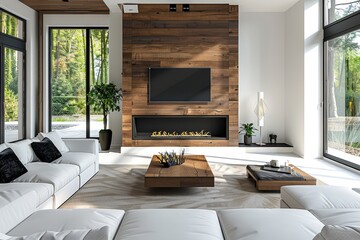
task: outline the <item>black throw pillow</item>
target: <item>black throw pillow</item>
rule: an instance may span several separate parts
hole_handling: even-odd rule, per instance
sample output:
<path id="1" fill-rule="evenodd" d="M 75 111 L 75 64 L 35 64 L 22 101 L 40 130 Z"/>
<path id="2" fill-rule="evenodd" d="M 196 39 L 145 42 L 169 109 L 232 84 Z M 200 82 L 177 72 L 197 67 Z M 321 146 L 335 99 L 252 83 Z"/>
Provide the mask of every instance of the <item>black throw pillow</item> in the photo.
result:
<path id="1" fill-rule="evenodd" d="M 8 183 L 19 177 L 27 172 L 27 170 L 25 167 L 18 158 L 11 148 L 8 148 L 0 152 L 0 183 Z"/>
<path id="2" fill-rule="evenodd" d="M 61 157 L 62 155 L 60 152 L 49 138 L 45 137 L 41 142 L 33 142 L 32 141 L 31 146 L 34 151 L 36 155 L 40 160 L 40 161 L 49 163 Z"/>

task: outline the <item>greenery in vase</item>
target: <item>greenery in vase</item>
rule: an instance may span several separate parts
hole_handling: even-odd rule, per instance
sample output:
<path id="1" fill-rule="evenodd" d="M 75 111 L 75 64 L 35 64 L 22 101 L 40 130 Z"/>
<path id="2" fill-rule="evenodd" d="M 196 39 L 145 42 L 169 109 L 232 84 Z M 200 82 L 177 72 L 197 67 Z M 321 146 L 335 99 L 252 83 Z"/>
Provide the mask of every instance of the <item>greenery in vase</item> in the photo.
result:
<path id="1" fill-rule="evenodd" d="M 94 111 L 98 111 L 102 113 L 103 114 L 103 118 L 104 130 L 108 129 L 107 128 L 107 117 L 110 112 L 115 111 L 120 111 L 120 101 L 122 97 L 122 91 L 121 89 L 117 89 L 115 85 L 111 83 L 100 83 L 93 86 L 88 95 L 88 103 L 92 108 L 93 106 Z"/>
<path id="2" fill-rule="evenodd" d="M 253 123 L 246 123 L 241 125 L 239 133 L 241 133 L 245 132 L 245 135 L 249 136 L 253 136 L 256 130 L 257 132 L 257 130 L 258 129 L 254 128 Z"/>
<path id="3" fill-rule="evenodd" d="M 183 149 L 180 155 L 178 155 L 174 152 L 176 151 L 168 152 L 167 151 L 162 153 L 160 152 L 158 156 L 157 154 L 157 158 L 158 158 L 160 163 L 166 167 L 168 167 L 176 165 L 180 165 L 184 163 L 185 162 L 185 158 L 184 153 L 185 153 L 185 149 Z"/>

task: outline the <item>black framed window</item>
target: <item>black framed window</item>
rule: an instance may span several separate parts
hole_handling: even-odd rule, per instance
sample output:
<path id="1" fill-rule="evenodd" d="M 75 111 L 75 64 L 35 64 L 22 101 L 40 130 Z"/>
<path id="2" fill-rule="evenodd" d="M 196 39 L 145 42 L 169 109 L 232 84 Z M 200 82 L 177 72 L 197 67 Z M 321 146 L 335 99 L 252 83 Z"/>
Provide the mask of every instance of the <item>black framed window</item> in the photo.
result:
<path id="1" fill-rule="evenodd" d="M 87 94 L 93 85 L 99 82 L 108 82 L 109 78 L 109 32 L 107 28 L 73 28 L 58 27 L 54 28 L 50 28 L 49 47 L 49 51 L 50 69 L 49 73 L 50 87 L 50 104 L 49 129 L 58 131 L 62 137 L 69 138 L 81 138 L 98 137 L 98 133 L 102 126 L 102 117 L 101 113 L 93 112 L 87 104 Z"/>
<path id="2" fill-rule="evenodd" d="M 26 47 L 26 21 L 0 8 L 0 104 L 0 143 L 9 142 L 25 138 L 26 132 L 26 127 L 25 122 L 26 117 L 25 104 L 26 83 L 25 79 L 26 73 L 25 63 Z"/>
<path id="3" fill-rule="evenodd" d="M 360 3 L 357 1 L 347 1 L 325 0 L 324 9 L 324 98 L 325 105 L 324 110 L 324 156 L 331 159 L 356 169 L 360 170 L 360 10 Z"/>

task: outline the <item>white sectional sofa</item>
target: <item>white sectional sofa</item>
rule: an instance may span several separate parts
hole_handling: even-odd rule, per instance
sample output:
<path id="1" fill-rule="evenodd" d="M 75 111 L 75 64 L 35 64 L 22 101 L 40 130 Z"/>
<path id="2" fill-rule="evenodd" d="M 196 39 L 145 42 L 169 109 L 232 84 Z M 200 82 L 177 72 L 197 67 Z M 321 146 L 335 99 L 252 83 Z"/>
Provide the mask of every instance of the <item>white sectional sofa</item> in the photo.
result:
<path id="1" fill-rule="evenodd" d="M 7 233 L 22 221 L 34 212 L 41 209 L 56 209 L 70 197 L 93 176 L 99 171 L 99 150 L 98 141 L 94 139 L 65 139 L 63 142 L 67 148 L 61 152 L 63 156 L 51 163 L 40 162 L 32 150 L 30 145 L 32 141 L 40 141 L 36 138 L 31 140 L 27 139 L 15 143 L 1 144 L 0 150 L 10 147 L 24 165 L 27 170 L 27 172 L 9 183 L 0 184 L 0 233 Z"/>
<path id="2" fill-rule="evenodd" d="M 9 144 L 29 171 L 12 182 L 0 185 L 0 239 L 23 240 L 69 239 L 84 240 L 140 240 L 147 239 L 166 240 L 170 239 L 177 240 L 189 239 L 194 240 L 266 240 L 270 239 L 285 240 L 349 240 L 360 239 L 360 198 L 359 189 L 354 190 L 343 188 L 327 186 L 290 186 L 281 188 L 281 207 L 286 208 L 299 208 L 297 209 L 232 209 L 216 211 L 201 209 L 142 209 L 126 211 L 111 209 L 56 209 L 90 179 L 99 169 L 99 159 L 98 144 L 96 140 L 82 139 L 63 140 L 68 150 L 62 148 L 62 157 L 50 163 L 39 162 L 28 147 L 30 140 Z M 0 145 L 0 150 L 7 146 Z"/>

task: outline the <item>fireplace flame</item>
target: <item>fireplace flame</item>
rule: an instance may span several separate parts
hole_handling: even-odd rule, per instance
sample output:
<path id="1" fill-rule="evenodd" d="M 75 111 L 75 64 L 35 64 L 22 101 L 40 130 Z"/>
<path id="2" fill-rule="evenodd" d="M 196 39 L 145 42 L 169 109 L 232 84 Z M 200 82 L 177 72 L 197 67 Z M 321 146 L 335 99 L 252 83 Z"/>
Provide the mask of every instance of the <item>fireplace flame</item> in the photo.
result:
<path id="1" fill-rule="evenodd" d="M 209 137 L 211 136 L 210 132 L 206 132 L 204 129 L 199 132 L 197 131 L 184 131 L 180 133 L 175 131 L 171 132 L 163 131 L 156 131 L 152 132 L 151 137 L 169 137 L 178 136 L 189 137 L 187 136 L 194 137 Z"/>

